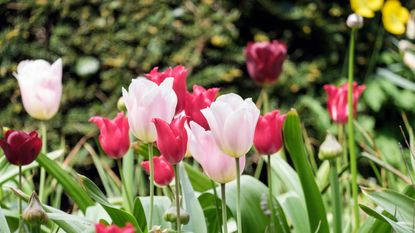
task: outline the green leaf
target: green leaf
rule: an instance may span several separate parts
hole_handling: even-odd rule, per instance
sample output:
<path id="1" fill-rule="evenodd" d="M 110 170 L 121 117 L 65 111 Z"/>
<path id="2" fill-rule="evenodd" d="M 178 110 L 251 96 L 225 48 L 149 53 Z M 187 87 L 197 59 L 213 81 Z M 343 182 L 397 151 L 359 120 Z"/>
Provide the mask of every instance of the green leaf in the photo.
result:
<path id="1" fill-rule="evenodd" d="M 262 199 L 262 195 L 268 193 L 267 187 L 262 183 L 256 179 L 251 176 L 243 175 L 241 177 L 241 200 L 241 208 L 242 228 L 243 232 L 247 233 L 260 232 L 265 232 L 266 227 L 269 225 L 269 219 L 264 213 L 260 205 Z M 236 216 L 236 180 L 226 184 L 226 201 L 228 206 L 232 212 L 233 216 Z"/>
<path id="2" fill-rule="evenodd" d="M 387 97 L 378 80 L 372 80 L 366 84 L 366 88 L 363 96 L 366 102 L 373 111 L 377 112 L 379 111 L 383 104 L 387 99 Z"/>
<path id="3" fill-rule="evenodd" d="M 91 180 L 84 176 L 80 176 L 81 183 L 89 195 L 102 206 L 111 218 L 114 224 L 121 227 L 125 226 L 127 223 L 131 223 L 136 229 L 137 233 L 141 233 L 143 232 L 137 222 L 136 218 L 132 215 L 127 212 L 116 207 L 110 204 L 107 200 L 105 196 L 95 184 Z"/>
<path id="4" fill-rule="evenodd" d="M 201 194 L 198 198 L 200 204 L 203 210 L 207 227 L 209 233 L 210 232 L 219 232 L 221 227 L 222 227 L 221 222 L 222 204 L 220 199 L 213 194 L 211 193 L 206 192 L 206 193 Z M 231 217 L 231 212 L 228 207 L 227 209 L 227 213 L 228 211 L 227 218 Z M 218 206 L 216 206 L 216 201 L 218 204 Z"/>
<path id="5" fill-rule="evenodd" d="M 279 196 L 278 199 L 289 222 L 293 227 L 292 232 L 301 233 L 305 233 L 310 232 L 310 226 L 308 220 L 308 215 L 304 201 L 297 193 L 291 191 Z"/>
<path id="6" fill-rule="evenodd" d="M 287 114 L 283 129 L 284 140 L 286 148 L 291 156 L 292 161 L 300 179 L 303 191 L 307 195 L 304 195 L 308 213 L 311 230 L 313 232 L 317 231 L 321 233 L 329 233 L 329 227 L 326 215 L 324 204 L 310 165 L 307 159 L 308 157 L 302 136 L 300 118 L 295 110 L 291 110 Z"/>
<path id="7" fill-rule="evenodd" d="M 162 227 L 163 228 L 171 228 L 171 224 L 163 219 L 163 216 L 166 210 L 171 207 L 171 202 L 169 198 L 165 196 L 154 196 L 154 200 L 153 219 L 153 225 L 158 225 Z M 139 197 L 142 205 L 146 215 L 147 217 L 149 214 L 150 199 L 149 196 L 145 196 L 147 197 Z"/>
<path id="8" fill-rule="evenodd" d="M 381 212 L 375 209 L 373 209 L 364 205 L 360 205 L 361 209 L 363 210 L 369 215 L 377 219 L 378 220 L 386 222 L 393 228 L 395 232 L 400 233 L 413 233 L 413 227 L 414 227 L 412 222 L 404 222 L 396 221 L 392 215 L 386 211 Z M 371 233 L 374 231 L 370 231 Z"/>
<path id="9" fill-rule="evenodd" d="M 5 217 L 2 211 L 1 206 L 0 209 L 0 233 L 10 233 L 10 230 Z"/>
<path id="10" fill-rule="evenodd" d="M 178 164 L 179 168 L 180 176 L 180 182 L 182 193 L 184 208 L 188 213 L 190 217 L 189 223 L 183 226 L 183 230 L 186 230 L 192 232 L 207 233 L 207 228 L 204 215 L 203 210 L 195 194 L 189 179 L 182 164 Z"/>
<path id="11" fill-rule="evenodd" d="M 144 229 L 145 232 L 147 229 L 147 225 L 145 212 L 142 204 L 140 198 L 137 197 L 134 202 L 134 207 L 133 212 L 135 219 L 136 217 L 137 222 L 141 229 Z"/>
<path id="12" fill-rule="evenodd" d="M 280 192 L 277 193 L 282 193 L 286 192 L 293 191 L 301 198 L 305 206 L 305 204 L 304 197 L 300 181 L 296 172 L 295 171 L 285 160 L 278 156 L 271 156 L 272 170 L 273 176 L 274 174 L 277 179 L 273 179 L 279 181 L 278 185 L 274 185 L 273 187 L 283 189 L 283 188 L 286 190 L 276 190 Z"/>
<path id="13" fill-rule="evenodd" d="M 194 190 L 198 192 L 204 192 L 212 188 L 211 181 L 208 177 L 197 169 L 193 167 L 189 164 L 183 161 L 184 167 L 187 173 L 191 183 Z"/>
<path id="14" fill-rule="evenodd" d="M 40 166 L 44 168 L 50 176 L 54 177 L 62 186 L 65 191 L 74 201 L 84 213 L 86 208 L 94 204 L 92 200 L 84 190 L 83 190 L 81 185 L 77 182 L 75 180 L 70 174 L 70 173 L 61 168 L 61 166 L 56 162 L 50 159 L 46 156 L 44 154 L 40 154 L 36 160 Z"/>

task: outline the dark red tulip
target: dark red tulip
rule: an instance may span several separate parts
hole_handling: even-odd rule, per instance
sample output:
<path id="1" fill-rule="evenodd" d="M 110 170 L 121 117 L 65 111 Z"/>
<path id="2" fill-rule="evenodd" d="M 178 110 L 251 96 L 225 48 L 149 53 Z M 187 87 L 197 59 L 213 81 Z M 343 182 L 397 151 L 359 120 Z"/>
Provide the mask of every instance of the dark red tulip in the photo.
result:
<path id="1" fill-rule="evenodd" d="M 130 145 L 129 132 L 129 127 L 128 118 L 121 112 L 112 120 L 106 118 L 98 116 L 91 117 L 88 121 L 96 124 L 100 130 L 99 141 L 101 146 L 106 154 L 111 157 L 117 159 L 123 157 L 129 149 Z"/>
<path id="2" fill-rule="evenodd" d="M 209 107 L 216 97 L 218 92 L 219 92 L 219 88 L 211 88 L 206 90 L 202 86 L 194 85 L 193 88 L 193 93 L 189 93 L 187 94 L 185 110 L 186 115 L 189 117 L 189 121 L 194 121 L 207 130 L 209 130 L 209 126 L 206 119 L 203 115 L 200 110 Z"/>
<path id="3" fill-rule="evenodd" d="M 119 227 L 114 225 L 106 226 L 103 224 L 100 223 L 95 225 L 96 233 L 135 233 L 135 231 L 134 227 L 130 224 L 128 224 L 124 227 Z"/>
<path id="4" fill-rule="evenodd" d="M 170 124 L 158 118 L 153 119 L 156 128 L 157 134 L 157 146 L 163 156 L 168 161 L 173 165 L 178 163 L 183 160 L 187 150 L 187 143 L 188 139 L 186 131 L 184 125 L 188 117 L 181 117 L 173 120 Z"/>
<path id="5" fill-rule="evenodd" d="M 336 123 L 343 124 L 347 123 L 348 119 L 348 82 L 338 87 L 331 85 L 324 85 L 324 89 L 328 96 L 327 106 L 329 114 L 332 120 Z M 353 84 L 353 114 L 355 118 L 357 115 L 357 106 L 359 98 L 364 90 L 366 85 L 358 85 L 355 81 Z"/>
<path id="6" fill-rule="evenodd" d="M 159 85 L 163 82 L 166 78 L 171 77 L 174 79 L 173 86 L 173 90 L 175 91 L 178 101 L 177 100 L 176 110 L 176 114 L 179 113 L 184 110 L 186 98 L 186 94 L 188 93 L 187 89 L 186 78 L 188 73 L 187 69 L 183 66 L 179 65 L 172 68 L 167 68 L 164 72 L 160 72 L 158 71 L 158 67 L 153 68 L 150 73 L 146 74 L 145 73 L 145 77 Z"/>
<path id="7" fill-rule="evenodd" d="M 169 184 L 173 180 L 174 176 L 174 171 L 172 165 L 162 156 L 154 156 L 153 158 L 154 170 L 154 180 L 157 185 L 161 186 L 165 186 Z M 141 165 L 148 174 L 150 173 L 149 165 L 149 161 L 145 161 L 141 163 Z"/>
<path id="8" fill-rule="evenodd" d="M 276 153 L 283 147 L 282 129 L 285 119 L 285 115 L 280 115 L 280 113 L 277 109 L 271 112 L 259 117 L 256 127 L 254 137 L 254 143 L 255 147 L 260 154 L 265 155 L 270 155 Z"/>
<path id="9" fill-rule="evenodd" d="M 274 40 L 270 42 L 249 42 L 245 50 L 246 61 L 248 72 L 251 78 L 256 82 L 260 84 L 270 84 L 275 82 L 281 73 L 283 64 L 287 54 L 287 46 L 282 42 Z"/>
<path id="10" fill-rule="evenodd" d="M 21 131 L 8 130 L 6 133 L 4 138 L 0 140 L 0 146 L 3 150 L 6 157 L 8 161 L 12 164 L 20 166 L 23 165 L 27 165 L 34 161 L 40 153 L 42 146 L 42 141 L 39 137 L 37 132 L 35 131 L 28 133 Z"/>

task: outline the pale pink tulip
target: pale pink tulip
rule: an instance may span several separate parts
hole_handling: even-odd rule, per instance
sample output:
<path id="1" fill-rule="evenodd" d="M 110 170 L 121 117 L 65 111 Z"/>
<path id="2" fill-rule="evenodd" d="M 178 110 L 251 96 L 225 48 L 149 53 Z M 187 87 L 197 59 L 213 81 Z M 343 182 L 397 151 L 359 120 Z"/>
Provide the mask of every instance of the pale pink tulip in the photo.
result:
<path id="1" fill-rule="evenodd" d="M 62 93 L 62 61 L 60 58 L 51 65 L 46 61 L 41 59 L 37 60 L 25 60 L 20 62 L 17 67 L 17 71 L 14 75 L 18 81 L 23 102 L 24 107 L 30 116 L 39 120 L 47 120 L 53 117 L 58 111 Z"/>
<path id="2" fill-rule="evenodd" d="M 139 77 L 131 81 L 128 91 L 123 88 L 122 93 L 128 113 L 128 117 L 130 129 L 135 136 L 144 143 L 151 143 L 157 140 L 157 135 L 155 126 L 152 120 L 158 118 L 170 123 L 174 117 L 177 101 L 177 97 L 172 87 L 173 83 L 173 78 L 167 78 L 159 85 L 143 77 Z"/>
<path id="3" fill-rule="evenodd" d="M 193 157 L 202 167 L 206 175 L 210 177 L 214 181 L 223 184 L 227 183 L 236 179 L 236 168 L 235 159 L 222 152 L 217 145 L 211 131 L 206 131 L 203 127 L 192 121 L 190 123 L 190 128 L 187 128 L 188 132 L 189 138 L 188 144 L 189 150 Z M 245 165 L 245 156 L 241 156 L 239 162 L 240 162 L 241 174 Z"/>
<path id="4" fill-rule="evenodd" d="M 253 144 L 255 128 L 259 117 L 260 111 L 252 101 L 250 98 L 244 100 L 237 94 L 232 93 L 218 97 L 216 101 L 212 103 L 210 107 L 202 110 L 202 114 L 205 116 L 216 142 L 221 150 L 228 155 L 237 158 L 243 156 L 249 151 Z"/>

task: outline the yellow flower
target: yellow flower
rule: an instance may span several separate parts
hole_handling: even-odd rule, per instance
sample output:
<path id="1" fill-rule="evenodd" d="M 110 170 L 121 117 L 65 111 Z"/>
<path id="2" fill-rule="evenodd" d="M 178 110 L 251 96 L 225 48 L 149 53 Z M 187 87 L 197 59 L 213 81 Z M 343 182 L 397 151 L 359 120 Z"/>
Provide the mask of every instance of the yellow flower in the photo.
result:
<path id="1" fill-rule="evenodd" d="M 409 13 L 408 9 L 407 9 L 401 5 L 400 1 L 396 0 L 388 0 L 382 10 L 382 18 L 385 30 L 386 30 L 391 33 L 397 35 L 402 35 L 405 31 L 405 25 L 407 22 L 409 18 Z"/>
<path id="2" fill-rule="evenodd" d="M 376 11 L 380 10 L 383 4 L 384 0 L 350 0 L 352 10 L 356 13 L 366 18 L 373 18 L 375 14 L 375 10 Z"/>

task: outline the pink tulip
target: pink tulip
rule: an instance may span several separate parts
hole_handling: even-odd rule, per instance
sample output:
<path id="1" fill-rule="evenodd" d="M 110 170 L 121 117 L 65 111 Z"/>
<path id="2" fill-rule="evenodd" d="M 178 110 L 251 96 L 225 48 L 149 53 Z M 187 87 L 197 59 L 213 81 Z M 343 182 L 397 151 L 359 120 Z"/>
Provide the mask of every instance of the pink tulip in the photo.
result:
<path id="1" fill-rule="evenodd" d="M 123 157 L 129 149 L 130 145 L 129 134 L 129 129 L 128 120 L 121 111 L 113 120 L 107 118 L 96 116 L 90 118 L 89 122 L 95 123 L 100 129 L 99 141 L 101 146 L 107 155 L 115 159 L 118 159 Z"/>
<path id="2" fill-rule="evenodd" d="M 331 85 L 324 85 L 324 89 L 328 95 L 328 101 L 327 103 L 328 111 L 332 120 L 336 123 L 343 124 L 347 123 L 348 119 L 348 95 L 347 97 L 348 89 L 348 82 L 338 87 Z M 359 98 L 364 90 L 366 85 L 358 85 L 355 81 L 353 84 L 353 114 L 355 118 L 357 115 L 357 106 Z"/>
<path id="3" fill-rule="evenodd" d="M 21 131 L 8 130 L 5 134 L 4 139 L 0 139 L 0 147 L 3 149 L 6 159 L 12 164 L 20 166 L 23 165 L 27 165 L 31 163 L 36 159 L 40 152 L 42 147 L 42 140 L 38 136 L 37 132 L 35 131 L 28 133 Z"/>
<path id="4" fill-rule="evenodd" d="M 259 110 L 250 98 L 244 100 L 237 94 L 232 93 L 218 97 L 215 102 L 212 103 L 210 107 L 203 109 L 202 113 L 205 117 L 207 121 L 218 146 L 222 151 L 228 155 L 236 158 L 241 157 L 249 151 L 253 143 L 255 129 L 258 119 L 260 113 Z"/>
<path id="5" fill-rule="evenodd" d="M 172 77 L 174 80 L 173 84 L 173 88 L 177 96 L 177 99 L 176 114 L 179 113 L 184 110 L 187 92 L 187 90 L 186 77 L 188 72 L 186 68 L 183 66 L 179 65 L 172 68 L 167 68 L 164 72 L 160 72 L 158 71 L 158 67 L 153 68 L 151 72 L 147 74 L 145 74 L 145 78 L 146 77 L 152 81 L 160 85 L 166 78 Z"/>
<path id="6" fill-rule="evenodd" d="M 200 86 L 194 84 L 192 94 L 188 93 L 187 96 L 185 110 L 186 115 L 189 117 L 189 122 L 190 120 L 194 121 L 206 129 L 209 129 L 209 126 L 205 118 L 201 112 L 201 110 L 205 108 L 210 106 L 215 99 L 220 88 L 211 88 L 207 90 Z"/>
<path id="7" fill-rule="evenodd" d="M 154 170 L 154 181 L 157 185 L 161 186 L 165 186 L 171 183 L 175 175 L 174 176 L 174 171 L 172 165 L 162 156 L 154 156 L 153 158 Z M 141 165 L 148 174 L 150 173 L 149 165 L 149 161 L 145 161 L 141 163 Z"/>
<path id="8" fill-rule="evenodd" d="M 280 115 L 279 110 L 275 110 L 271 112 L 259 117 L 255 131 L 254 139 L 254 143 L 255 147 L 260 154 L 265 155 L 270 155 L 275 153 L 281 149 L 283 144 L 282 131 L 283 123 L 284 125 L 285 115 Z"/>
<path id="9" fill-rule="evenodd" d="M 123 97 L 128 113 L 128 119 L 130 128 L 133 134 L 140 140 L 145 143 L 151 143 L 155 141 L 157 137 L 156 129 L 152 120 L 154 118 L 159 118 L 169 123 L 171 122 L 175 114 L 177 99 L 175 92 L 172 88 L 173 84 L 173 78 L 167 78 L 159 85 L 145 78 L 140 77 L 133 80 L 128 89 L 128 93 L 123 87 Z"/>
<path id="10" fill-rule="evenodd" d="M 248 72 L 251 78 L 256 82 L 260 84 L 270 84 L 275 82 L 281 73 L 283 64 L 287 54 L 287 46 L 283 43 L 274 39 L 272 42 L 255 42 L 257 43 L 249 42 L 245 50 L 246 61 Z"/>
<path id="11" fill-rule="evenodd" d="M 47 61 L 39 59 L 40 60 L 24 60 L 18 64 L 17 71 L 14 75 L 18 81 L 23 102 L 23 106 L 30 116 L 36 119 L 43 120 L 47 120 L 53 117 L 58 112 L 62 91 L 62 60 L 58 58 L 51 66 Z"/>
<path id="12" fill-rule="evenodd" d="M 96 231 L 94 232 L 99 233 L 135 233 L 135 231 L 134 227 L 130 224 L 128 224 L 124 227 L 119 227 L 115 225 L 106 226 L 103 224 L 100 223 L 95 225 Z"/>
<path id="13" fill-rule="evenodd" d="M 223 184 L 227 183 L 236 179 L 236 170 L 235 159 L 222 152 L 217 145 L 211 131 L 206 131 L 203 127 L 192 121 L 190 123 L 190 130 L 188 127 L 189 141 L 189 150 L 193 157 L 202 167 L 206 175 L 214 181 Z M 245 165 L 245 156 L 241 156 L 239 162 L 240 162 L 241 174 Z"/>
<path id="14" fill-rule="evenodd" d="M 157 146 L 161 153 L 170 163 L 174 165 L 180 162 L 184 157 L 186 153 L 187 149 L 187 142 L 188 140 L 186 131 L 184 125 L 187 119 L 186 117 L 175 118 L 170 124 L 161 119 L 157 118 L 156 117 L 153 121 L 156 127 L 157 133 Z"/>

